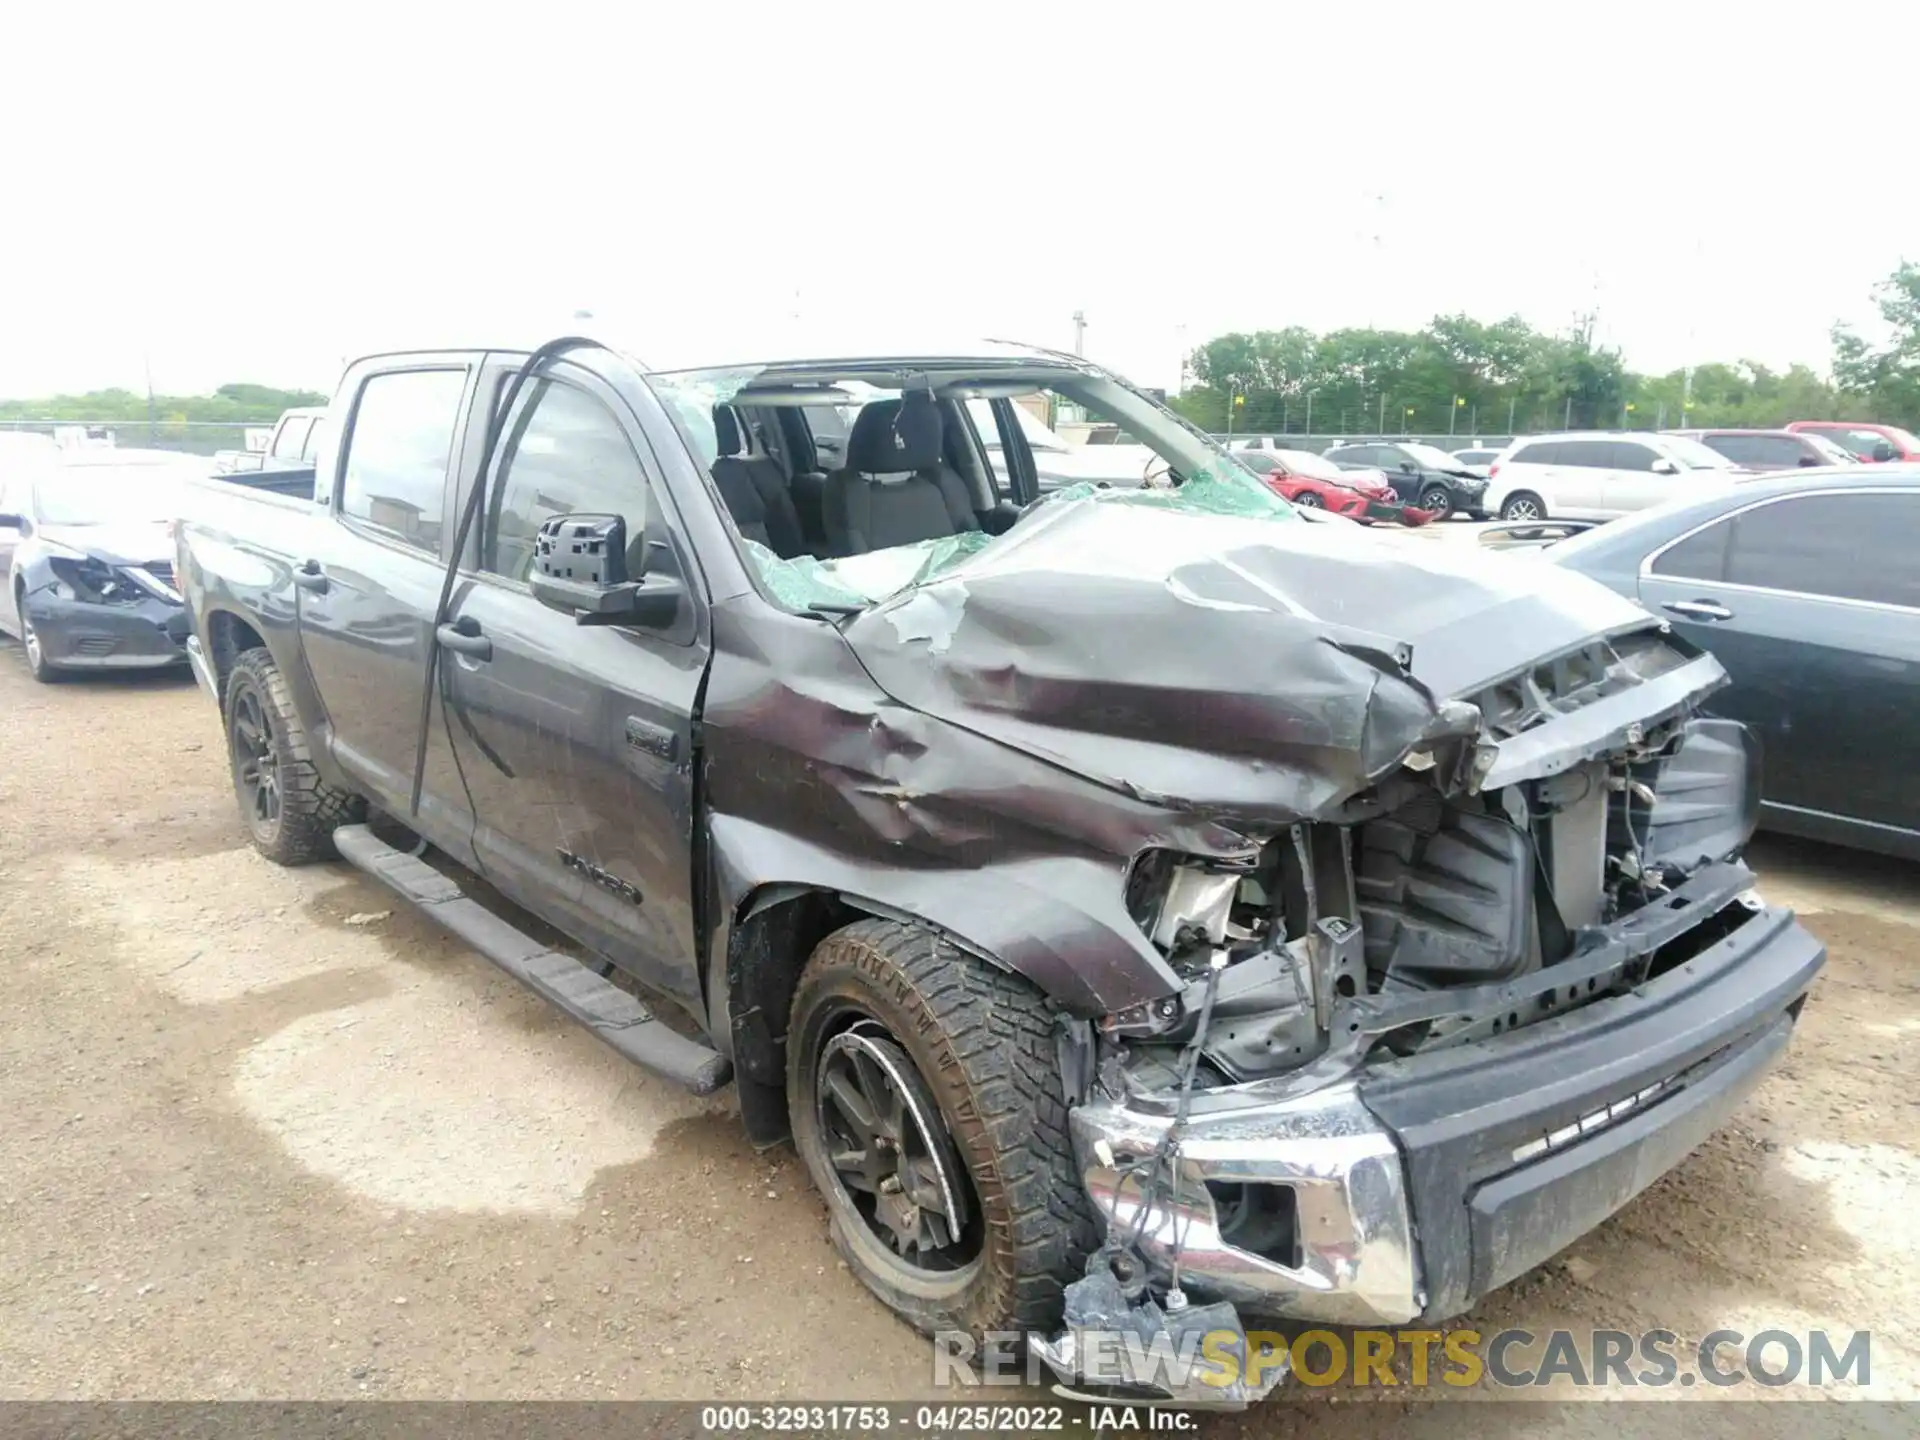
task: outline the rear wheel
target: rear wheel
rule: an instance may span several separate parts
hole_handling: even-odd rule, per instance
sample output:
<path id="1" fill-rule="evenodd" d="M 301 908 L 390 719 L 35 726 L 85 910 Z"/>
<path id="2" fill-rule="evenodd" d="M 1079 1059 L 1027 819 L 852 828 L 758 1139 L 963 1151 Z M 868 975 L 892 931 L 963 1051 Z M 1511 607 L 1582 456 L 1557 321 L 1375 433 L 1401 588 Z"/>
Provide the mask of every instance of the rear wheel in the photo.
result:
<path id="1" fill-rule="evenodd" d="M 1511 521 L 1544 520 L 1547 516 L 1546 506 L 1539 496 L 1531 492 L 1519 491 L 1509 496 L 1502 505 L 1500 515 L 1502 519 Z"/>
<path id="2" fill-rule="evenodd" d="M 1435 519 L 1447 519 L 1453 510 L 1451 492 L 1444 487 L 1436 485 L 1430 487 L 1422 493 L 1417 504 L 1417 508 L 1435 513 Z"/>
<path id="3" fill-rule="evenodd" d="M 312 763 L 310 746 L 283 677 L 266 649 L 256 648 L 240 654 L 227 680 L 224 703 L 233 781 L 243 821 L 256 850 L 280 865 L 297 865 L 335 856 L 331 833 L 338 826 L 364 818 L 364 800 L 322 780 Z"/>
<path id="4" fill-rule="evenodd" d="M 1059 1323 L 1063 1285 L 1081 1275 L 1094 1232 L 1070 1144 L 1050 1014 L 1034 988 L 917 926 L 865 919 L 828 936 L 809 958 L 796 990 L 788 1036 L 788 1095 L 796 1147 L 828 1206 L 833 1239 L 855 1274 L 887 1305 L 924 1332 L 1045 1329 Z"/>

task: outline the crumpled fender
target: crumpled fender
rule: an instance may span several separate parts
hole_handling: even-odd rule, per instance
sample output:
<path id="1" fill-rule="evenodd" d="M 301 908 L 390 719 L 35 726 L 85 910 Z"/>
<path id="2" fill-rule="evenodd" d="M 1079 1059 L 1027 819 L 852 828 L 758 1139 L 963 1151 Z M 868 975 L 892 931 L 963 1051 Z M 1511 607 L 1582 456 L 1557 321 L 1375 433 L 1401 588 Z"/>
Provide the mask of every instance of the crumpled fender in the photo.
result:
<path id="1" fill-rule="evenodd" d="M 915 917 L 1033 982 L 1071 1013 L 1091 1017 L 1177 991 L 1179 983 L 1125 909 L 1126 866 L 1141 849 L 1159 845 L 1201 855 L 1247 856 L 1253 843 L 1236 829 L 1112 790 L 994 740 L 900 705 L 880 694 L 837 630 L 816 620 L 743 604 L 714 610 L 715 652 L 702 714 L 707 843 L 720 915 L 730 917 L 762 885 L 801 885 L 835 892 L 881 912 Z M 715 925 L 715 943 L 725 944 L 725 925 Z"/>

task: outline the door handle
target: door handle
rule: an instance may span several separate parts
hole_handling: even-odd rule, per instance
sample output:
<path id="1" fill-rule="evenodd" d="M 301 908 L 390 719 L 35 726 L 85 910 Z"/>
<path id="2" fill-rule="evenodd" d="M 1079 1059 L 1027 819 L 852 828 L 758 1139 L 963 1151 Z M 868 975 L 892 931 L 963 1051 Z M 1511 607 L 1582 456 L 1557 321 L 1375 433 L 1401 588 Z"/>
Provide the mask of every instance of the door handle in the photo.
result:
<path id="1" fill-rule="evenodd" d="M 477 624 L 464 618 L 461 622 L 439 625 L 436 630 L 436 641 L 442 647 L 479 660 L 490 660 L 493 649 L 490 639 L 480 633 Z"/>
<path id="2" fill-rule="evenodd" d="M 297 587 L 316 593 L 325 593 L 330 586 L 319 561 L 312 559 L 306 559 L 293 571 L 293 582 Z"/>
<path id="3" fill-rule="evenodd" d="M 1662 607 L 1670 612 L 1690 619 L 1706 621 L 1721 621 L 1733 618 L 1733 612 L 1728 608 L 1715 602 L 1703 600 L 1665 602 Z"/>

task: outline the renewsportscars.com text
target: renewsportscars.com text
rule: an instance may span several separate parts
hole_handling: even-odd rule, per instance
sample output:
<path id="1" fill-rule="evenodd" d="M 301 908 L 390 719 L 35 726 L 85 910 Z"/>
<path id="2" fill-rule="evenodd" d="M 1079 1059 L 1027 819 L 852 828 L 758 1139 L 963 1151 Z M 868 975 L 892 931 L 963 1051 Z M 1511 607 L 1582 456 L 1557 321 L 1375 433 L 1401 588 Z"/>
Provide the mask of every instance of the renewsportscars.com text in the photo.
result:
<path id="1" fill-rule="evenodd" d="M 1315 1387 L 1474 1387 L 1531 1388 L 1552 1386 L 1649 1388 L 1762 1386 L 1865 1387 L 1871 1383 L 1871 1332 L 1713 1331 L 1693 1341 L 1666 1330 L 1533 1331 L 1517 1328 L 1488 1333 L 1472 1330 L 1308 1330 L 1292 1336 L 1266 1331 L 1249 1331 L 1243 1360 L 1236 1332 L 1219 1331 L 1148 1343 L 1132 1333 L 1081 1331 L 1080 1352 L 1084 1376 L 1117 1384 L 1148 1383 L 1178 1391 L 1192 1382 L 1224 1389 L 1239 1380 L 1256 1387 L 1278 1367 L 1294 1383 Z M 992 1332 L 981 1342 L 961 1332 L 943 1332 L 934 1338 L 934 1383 L 938 1386 L 1045 1385 L 1054 1378 L 1018 1332 Z"/>

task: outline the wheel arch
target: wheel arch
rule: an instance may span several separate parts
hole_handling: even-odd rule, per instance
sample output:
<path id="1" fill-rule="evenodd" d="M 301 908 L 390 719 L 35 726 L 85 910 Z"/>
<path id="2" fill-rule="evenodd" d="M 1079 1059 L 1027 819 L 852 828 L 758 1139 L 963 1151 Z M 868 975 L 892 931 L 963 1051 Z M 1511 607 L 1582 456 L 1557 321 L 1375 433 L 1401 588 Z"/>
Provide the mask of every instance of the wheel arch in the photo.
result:
<path id="1" fill-rule="evenodd" d="M 217 696 L 224 712 L 226 687 L 235 662 L 247 649 L 260 648 L 271 649 L 261 632 L 248 620 L 231 610 L 218 607 L 207 614 L 205 624 L 208 646 L 208 657 L 214 673 Z"/>

